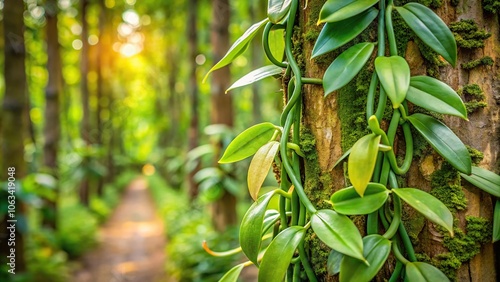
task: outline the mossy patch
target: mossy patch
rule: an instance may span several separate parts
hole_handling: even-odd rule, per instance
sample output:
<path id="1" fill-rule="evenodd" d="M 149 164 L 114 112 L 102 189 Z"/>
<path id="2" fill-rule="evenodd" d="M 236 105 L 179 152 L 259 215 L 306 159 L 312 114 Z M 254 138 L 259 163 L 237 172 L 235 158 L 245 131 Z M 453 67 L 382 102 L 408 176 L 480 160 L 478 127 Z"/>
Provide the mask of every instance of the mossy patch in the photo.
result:
<path id="1" fill-rule="evenodd" d="M 466 219 L 466 232 L 457 227 L 454 227 L 454 238 L 447 234 L 444 235 L 443 244 L 449 251 L 449 253 L 440 254 L 433 259 L 433 263 L 445 273 L 451 280 L 456 280 L 456 272 L 462 264 L 470 260 L 475 256 L 480 253 L 481 245 L 490 241 L 492 234 L 492 225 L 487 219 L 479 217 L 467 216 Z"/>
<path id="2" fill-rule="evenodd" d="M 344 152 L 351 148 L 357 140 L 370 132 L 367 128 L 367 124 L 365 111 L 366 103 L 366 98 L 373 69 L 364 68 L 351 82 L 337 92 L 331 95 L 338 95 L 339 105 L 339 118 L 341 122 L 341 145 Z"/>
<path id="3" fill-rule="evenodd" d="M 476 149 L 466 145 L 467 148 L 469 152 L 471 158 L 472 164 L 476 166 L 483 160 L 484 156 L 484 154 L 480 151 Z"/>
<path id="4" fill-rule="evenodd" d="M 458 22 L 450 23 L 450 29 L 454 35 L 456 40 L 457 46 L 462 48 L 469 49 L 480 48 L 484 47 L 484 41 L 492 35 L 485 30 L 480 30 L 477 24 L 474 20 L 470 19 L 463 19 Z"/>
<path id="5" fill-rule="evenodd" d="M 304 170 L 305 177 L 304 186 L 304 190 L 310 200 L 318 209 L 331 208 L 331 207 L 325 200 L 329 199 L 331 195 L 332 180 L 331 176 L 327 173 L 322 172 L 319 166 L 318 155 L 316 147 L 316 139 L 310 130 L 302 127 L 300 137 L 301 137 L 300 146 L 302 151 L 305 155 Z M 325 244 L 321 242 L 313 232 L 309 231 L 305 240 L 306 248 L 310 253 L 309 258 L 317 276 L 320 277 L 327 274 L 326 261 L 327 261 L 330 250 Z"/>
<path id="6" fill-rule="evenodd" d="M 315 137 L 309 129 L 302 128 L 300 138 L 301 136 L 300 146 L 302 151 L 305 155 L 305 163 L 304 161 L 305 175 L 304 190 L 313 204 L 318 208 L 330 208 L 330 206 L 324 201 L 329 199 L 331 195 L 332 180 L 330 174 L 322 172 L 319 166 L 318 156 Z"/>
<path id="7" fill-rule="evenodd" d="M 477 67 L 482 66 L 492 66 L 494 62 L 492 58 L 488 56 L 485 56 L 485 57 L 467 62 L 468 63 L 462 63 L 461 65 L 462 69 L 466 70 L 470 70 Z"/>
<path id="8" fill-rule="evenodd" d="M 500 9 L 500 1 L 496 0 L 483 0 L 482 3 L 483 9 L 488 12 L 493 13 L 497 13 Z"/>
<path id="9" fill-rule="evenodd" d="M 467 206 L 467 199 L 463 191 L 461 186 L 461 182 L 459 172 L 455 169 L 447 162 L 443 162 L 441 169 L 434 172 L 431 176 L 431 188 L 432 186 L 431 194 L 434 196 L 446 205 L 450 211 L 455 212 L 460 210 L 464 210 Z"/>
<path id="10" fill-rule="evenodd" d="M 482 89 L 476 84 L 467 84 L 462 87 L 458 92 L 459 94 L 464 96 L 465 103 L 466 109 L 468 113 L 472 113 L 478 110 L 479 109 L 487 107 L 486 98 Z"/>

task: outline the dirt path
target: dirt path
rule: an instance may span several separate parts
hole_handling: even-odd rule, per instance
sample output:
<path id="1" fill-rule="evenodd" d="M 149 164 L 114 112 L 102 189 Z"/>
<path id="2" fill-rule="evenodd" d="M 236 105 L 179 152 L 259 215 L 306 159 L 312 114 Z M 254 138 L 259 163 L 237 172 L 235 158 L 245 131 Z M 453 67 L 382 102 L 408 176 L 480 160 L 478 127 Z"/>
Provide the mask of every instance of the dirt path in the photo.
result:
<path id="1" fill-rule="evenodd" d="M 107 282 L 130 281 L 134 282 L 167 281 L 164 275 L 165 257 L 165 242 L 162 222 L 156 215 L 153 202 L 147 189 L 147 182 L 143 179 L 135 179 L 127 188 L 121 202 L 107 223 L 99 231 L 99 247 L 84 256 L 81 260 L 82 269 L 78 270 L 74 275 L 72 281 L 77 282 Z"/>

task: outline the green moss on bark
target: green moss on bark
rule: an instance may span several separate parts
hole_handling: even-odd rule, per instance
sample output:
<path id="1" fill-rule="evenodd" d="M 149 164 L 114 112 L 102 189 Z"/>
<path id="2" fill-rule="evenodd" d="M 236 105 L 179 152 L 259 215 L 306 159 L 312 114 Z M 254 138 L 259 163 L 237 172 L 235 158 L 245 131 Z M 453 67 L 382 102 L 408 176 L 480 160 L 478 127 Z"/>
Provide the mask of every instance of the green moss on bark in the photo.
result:
<path id="1" fill-rule="evenodd" d="M 464 210 L 467 206 L 467 199 L 464 193 L 460 184 L 460 177 L 459 172 L 455 169 L 447 162 L 443 162 L 441 169 L 434 172 L 431 177 L 431 188 L 432 186 L 431 194 L 437 198 L 441 201 L 453 212 Z"/>
<path id="2" fill-rule="evenodd" d="M 478 110 L 487 106 L 486 99 L 486 98 L 482 89 L 476 84 L 467 84 L 462 87 L 458 92 L 459 94 L 464 96 L 465 103 L 466 109 L 468 113 L 472 113 Z"/>
<path id="3" fill-rule="evenodd" d="M 470 19 L 465 19 L 450 24 L 450 29 L 453 33 L 455 37 L 458 48 L 459 47 L 467 49 L 481 48 L 484 47 L 484 41 L 492 35 L 484 30 L 480 30 L 477 24 L 474 20 Z"/>
<path id="4" fill-rule="evenodd" d="M 494 62 L 492 58 L 488 56 L 485 56 L 485 57 L 467 62 L 468 63 L 462 63 L 461 66 L 464 70 L 468 70 L 481 66 L 492 66 Z"/>
<path id="5" fill-rule="evenodd" d="M 482 1 L 483 9 L 486 11 L 492 13 L 497 13 L 500 9 L 500 1 L 496 0 L 484 0 Z"/>

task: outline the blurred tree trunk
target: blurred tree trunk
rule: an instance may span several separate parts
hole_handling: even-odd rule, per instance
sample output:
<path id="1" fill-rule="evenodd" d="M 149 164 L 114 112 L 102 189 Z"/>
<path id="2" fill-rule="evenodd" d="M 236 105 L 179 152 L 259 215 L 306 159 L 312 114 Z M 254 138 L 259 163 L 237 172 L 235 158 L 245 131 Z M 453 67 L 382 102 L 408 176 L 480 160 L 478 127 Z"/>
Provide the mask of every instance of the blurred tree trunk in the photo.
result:
<path id="1" fill-rule="evenodd" d="M 252 84 L 252 118 L 254 124 L 258 123 L 262 121 L 261 99 L 260 82 L 256 82 Z M 257 69 L 262 66 L 263 61 L 262 51 L 261 53 L 262 46 L 259 40 L 252 40 L 250 47 L 251 51 L 251 65 L 252 69 Z M 261 8 L 266 5 L 261 1 L 250 1 L 248 5 L 249 12 L 250 18 L 250 22 L 254 23 L 260 21 L 264 16 L 262 12 L 260 12 L 265 10 Z"/>
<path id="2" fill-rule="evenodd" d="M 80 56 L 80 88 L 83 114 L 81 124 L 81 136 L 88 150 L 91 144 L 90 127 L 90 115 L 89 96 L 88 77 L 87 77 L 89 70 L 89 45 L 88 40 L 89 34 L 87 17 L 87 13 L 89 2 L 88 0 L 81 0 L 81 18 L 82 30 L 81 34 L 82 46 Z M 88 175 L 86 172 L 84 178 L 80 184 L 79 195 L 80 202 L 85 206 L 89 206 L 89 196 L 90 196 Z M 82 165 L 86 171 L 88 169 L 89 161 L 88 151 L 87 149 L 82 161 Z"/>
<path id="3" fill-rule="evenodd" d="M 46 27 L 47 60 L 48 82 L 45 91 L 45 95 L 46 103 L 45 107 L 44 144 L 44 166 L 49 169 L 49 173 L 58 179 L 58 165 L 57 161 L 58 151 L 58 146 L 60 139 L 60 97 L 62 94 L 62 68 L 58 36 L 57 18 L 58 10 L 56 0 L 48 0 L 46 4 L 46 18 L 47 22 Z M 55 188 L 56 199 L 47 200 L 47 210 L 43 220 L 44 225 L 56 229 L 56 213 L 57 207 L 58 187 Z"/>
<path id="4" fill-rule="evenodd" d="M 5 48 L 4 51 L 4 67 L 5 93 L 3 98 L 2 113 L 2 125 L 1 129 L 2 141 L 1 151 L 2 165 L 0 175 L 0 181 L 7 181 L 9 168 L 11 167 L 15 169 L 15 173 L 14 177 L 18 181 L 22 180 L 27 174 L 27 167 L 24 157 L 24 145 L 26 128 L 27 124 L 24 118 L 27 110 L 26 105 L 27 94 L 25 60 L 24 29 L 23 15 L 24 9 L 24 1 L 5 1 L 3 11 L 3 24 Z M 15 218 L 18 222 L 12 223 L 6 221 L 12 218 L 3 217 L 0 229 L 1 242 L 0 251 L 0 260 L 3 268 L 11 269 L 6 264 L 7 258 L 11 253 L 11 248 L 15 248 L 15 272 L 17 275 L 25 271 L 24 241 L 25 235 L 27 230 L 20 230 L 21 226 L 20 218 L 25 214 L 25 208 L 18 196 L 15 200 Z M 15 246 L 9 246 L 6 239 L 11 237 L 7 227 L 13 224 L 15 224 Z M 2 201 L 7 201 L 7 195 L 11 195 L 2 191 Z M 20 187 L 16 185 L 16 197 Z M 10 278 L 14 278 L 8 274 Z"/>
<path id="5" fill-rule="evenodd" d="M 436 11 L 447 24 L 463 19 L 474 19 L 480 29 L 486 28 L 493 35 L 484 42 L 486 47 L 471 49 L 459 48 L 459 60 L 457 67 L 433 65 L 421 55 L 428 55 L 424 49 L 420 49 L 412 38 L 403 49 L 412 70 L 412 75 L 425 74 L 437 70 L 435 74 L 456 90 L 463 89 L 466 85 L 477 84 L 484 92 L 487 107 L 471 113 L 468 121 L 446 116 L 445 122 L 466 144 L 482 152 L 485 158 L 478 165 L 498 173 L 500 161 L 500 146 L 499 67 L 500 49 L 498 15 L 487 14 L 482 10 L 480 1 L 467 2 L 458 0 L 458 7 L 451 6 L 450 2 L 446 2 Z M 352 146 L 354 141 L 365 134 L 366 123 L 362 124 L 356 123 L 357 118 L 365 119 L 364 109 L 369 81 L 373 69 L 369 69 L 363 76 L 363 72 L 344 88 L 324 98 L 324 92 L 321 86 L 308 85 L 304 86 L 303 103 L 303 120 L 304 132 L 309 132 L 314 140 L 317 153 L 317 161 L 308 160 L 305 165 L 305 188 L 318 207 L 327 207 L 320 195 L 328 197 L 335 191 L 344 187 L 344 171 L 341 165 L 333 168 L 334 163 Z M 466 209 L 455 211 L 456 225 L 463 233 L 455 231 L 457 249 L 443 247 L 443 235 L 436 231 L 432 225 L 405 208 L 405 223 L 411 234 L 416 252 L 428 257 L 432 262 L 458 281 L 496 281 L 499 259 L 495 257 L 490 235 L 487 224 L 480 234 L 484 234 L 487 242 L 479 242 L 467 234 L 472 232 L 469 220 L 492 221 L 492 197 L 462 180 L 454 173 L 452 178 L 445 178 L 443 183 L 459 185 L 458 193 L 448 189 L 441 196 L 443 201 L 455 201 L 450 198 L 462 194 L 466 199 Z M 315 41 L 305 36 L 321 29 L 316 24 L 323 0 L 310 0 L 306 10 L 299 9 L 300 16 L 297 20 L 300 30 L 295 36 L 294 42 L 301 42 L 301 46 L 293 46 L 302 51 L 305 71 L 304 76 L 318 78 L 322 77 L 331 60 L 310 60 Z M 446 169 L 439 156 L 430 149 L 415 158 L 413 166 L 405 179 L 407 187 L 416 187 L 432 193 L 437 193 L 436 177 Z M 310 256 L 320 281 L 336 281 L 336 277 L 329 276 L 326 272 L 325 267 L 329 249 L 314 239 L 310 239 L 307 245 Z M 495 63 L 491 66 L 481 66 L 468 70 L 461 67 L 461 63 L 466 63 L 489 55 Z M 395 265 L 387 264 L 385 268 L 375 280 L 380 281 L 386 280 Z M 402 40 L 406 31 L 396 31 L 397 40 Z M 476 255 L 468 253 L 476 247 L 481 252 Z M 464 102 L 471 99 L 463 95 Z M 305 6 L 305 1 L 301 1 L 301 7 Z M 315 183 L 314 187 L 306 183 Z M 465 260 L 470 255 L 474 257 Z"/>
<path id="6" fill-rule="evenodd" d="M 198 0 L 188 0 L 188 10 L 187 35 L 188 41 L 189 75 L 190 116 L 190 120 L 188 132 L 188 151 L 189 151 L 195 148 L 199 145 L 199 98 L 198 89 L 197 68 L 196 57 L 198 53 L 197 24 L 197 12 Z M 188 192 L 191 201 L 195 200 L 198 194 L 198 186 L 194 179 L 194 175 L 198 172 L 200 167 L 199 164 L 188 173 Z"/>
<path id="7" fill-rule="evenodd" d="M 109 81 L 110 77 L 109 72 L 109 63 L 110 55 L 108 50 L 111 50 L 111 41 L 108 34 L 107 22 L 107 13 L 104 0 L 98 0 L 99 8 L 99 21 L 98 25 L 99 35 L 99 41 L 97 45 L 96 56 L 97 88 L 96 94 L 97 108 L 95 113 L 96 131 L 96 138 L 95 143 L 103 149 L 104 144 L 103 137 L 103 113 L 105 109 L 105 102 L 109 100 L 106 97 L 110 95 L 109 90 Z M 98 178 L 96 186 L 96 192 L 99 197 L 103 194 L 104 176 Z"/>
<path id="8" fill-rule="evenodd" d="M 211 90 L 211 124 L 223 124 L 229 127 L 233 127 L 233 108 L 231 95 L 225 95 L 225 90 L 229 87 L 230 77 L 230 72 L 229 67 L 224 67 L 212 73 Z M 211 38 L 213 61 L 218 62 L 229 48 L 229 35 L 228 30 L 230 19 L 230 6 L 228 0 L 212 0 L 212 15 Z M 236 198 L 226 190 L 222 197 L 215 202 L 212 207 L 212 215 L 215 228 L 220 231 L 225 230 L 226 227 L 236 224 L 237 219 L 236 208 Z M 220 152 L 222 144 L 217 144 Z M 213 160 L 216 164 L 218 159 Z M 215 154 L 217 159 L 219 154 Z"/>

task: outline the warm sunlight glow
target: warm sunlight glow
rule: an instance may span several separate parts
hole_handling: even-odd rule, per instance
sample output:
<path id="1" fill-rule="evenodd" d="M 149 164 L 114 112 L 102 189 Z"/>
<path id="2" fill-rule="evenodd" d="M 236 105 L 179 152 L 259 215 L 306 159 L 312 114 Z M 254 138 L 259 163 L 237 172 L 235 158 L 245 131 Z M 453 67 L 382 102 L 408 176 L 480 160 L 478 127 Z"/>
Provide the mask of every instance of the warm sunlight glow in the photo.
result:
<path id="1" fill-rule="evenodd" d="M 76 50 L 80 50 L 83 46 L 83 44 L 81 40 L 79 39 L 75 39 L 72 43 L 72 47 Z"/>
<path id="2" fill-rule="evenodd" d="M 140 18 L 138 14 L 133 10 L 126 10 L 122 15 L 123 20 L 134 27 L 138 27 L 140 23 Z"/>
<path id="3" fill-rule="evenodd" d="M 134 31 L 133 27 L 129 24 L 127 23 L 120 23 L 118 27 L 118 32 L 120 36 L 125 37 L 126 37 L 133 33 Z"/>
<path id="4" fill-rule="evenodd" d="M 90 45 L 96 45 L 99 41 L 99 39 L 97 35 L 91 35 L 88 37 L 88 41 Z"/>
<path id="5" fill-rule="evenodd" d="M 120 46 L 119 51 L 124 57 L 131 57 L 137 54 L 141 51 L 142 48 L 139 45 L 130 43 L 125 43 Z"/>
<path id="6" fill-rule="evenodd" d="M 203 65 L 206 61 L 206 57 L 202 54 L 198 54 L 195 59 L 196 64 L 199 65 Z"/>
<path id="7" fill-rule="evenodd" d="M 70 28 L 71 32 L 75 35 L 80 35 L 82 31 L 82 26 L 77 23 L 73 24 Z"/>
<path id="8" fill-rule="evenodd" d="M 143 174 L 147 176 L 150 176 L 154 174 L 155 172 L 155 167 L 153 165 L 149 164 L 145 164 L 142 169 Z"/>

